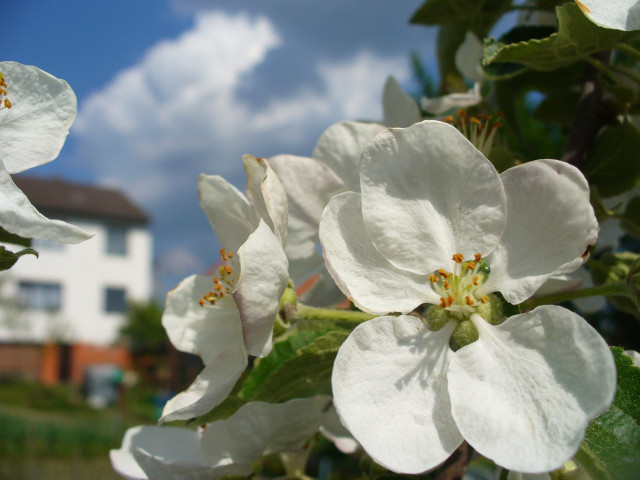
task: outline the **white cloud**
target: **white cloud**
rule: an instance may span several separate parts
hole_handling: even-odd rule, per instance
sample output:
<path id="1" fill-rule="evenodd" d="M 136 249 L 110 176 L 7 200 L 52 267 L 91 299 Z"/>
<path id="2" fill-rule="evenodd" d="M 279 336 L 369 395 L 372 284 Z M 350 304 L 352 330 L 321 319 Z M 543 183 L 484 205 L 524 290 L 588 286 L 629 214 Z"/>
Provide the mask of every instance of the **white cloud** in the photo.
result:
<path id="1" fill-rule="evenodd" d="M 280 153 L 310 154 L 318 135 L 333 122 L 344 119 L 381 119 L 381 90 L 387 75 L 392 74 L 401 81 L 410 75 L 404 54 L 386 57 L 364 50 L 348 59 L 314 62 L 313 51 L 305 56 L 309 71 L 315 74 L 314 83 L 294 82 L 295 88 L 275 98 L 264 87 L 256 70 L 269 68 L 269 52 L 280 48 L 280 54 L 296 50 L 296 45 L 283 44 L 282 36 L 265 16 L 208 11 L 197 14 L 192 28 L 177 38 L 164 41 L 153 46 L 139 63 L 117 74 L 107 86 L 87 98 L 82 104 L 72 134 L 77 142 L 77 161 L 90 161 L 98 182 L 118 185 L 152 214 L 158 254 L 180 245 L 195 251 L 202 250 L 205 237 L 210 244 L 213 237 L 197 204 L 196 180 L 199 173 L 220 174 L 232 180 L 242 178 L 241 156 L 245 153 L 264 156 Z M 254 106 L 246 95 L 246 91 L 257 92 L 266 101 Z"/>

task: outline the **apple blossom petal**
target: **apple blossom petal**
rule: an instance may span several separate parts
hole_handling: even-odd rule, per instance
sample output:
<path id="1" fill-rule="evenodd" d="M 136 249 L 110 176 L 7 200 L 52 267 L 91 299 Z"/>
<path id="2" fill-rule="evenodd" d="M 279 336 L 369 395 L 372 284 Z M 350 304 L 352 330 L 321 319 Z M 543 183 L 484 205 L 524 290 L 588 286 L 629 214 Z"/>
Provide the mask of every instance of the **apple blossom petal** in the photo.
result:
<path id="1" fill-rule="evenodd" d="M 582 263 L 582 256 L 589 245 L 593 245 L 597 238 L 598 224 L 589 201 L 589 189 L 587 181 L 578 169 L 564 162 L 553 160 L 536 160 L 507 170 L 501 174 L 507 197 L 507 225 L 499 244 L 489 259 L 491 271 L 487 281 L 481 288 L 480 292 L 500 291 L 511 304 L 520 303 L 528 298 L 563 266 L 562 273 L 567 273 L 570 265 L 574 270 Z"/>
<path id="2" fill-rule="evenodd" d="M 485 79 L 480 63 L 483 55 L 483 47 L 482 43 L 472 31 L 467 31 L 464 41 L 457 50 L 455 56 L 455 65 L 459 72 L 466 78 L 478 83 Z"/>
<path id="3" fill-rule="evenodd" d="M 504 191 L 499 175 L 491 163 L 452 125 L 435 121 L 425 121 L 404 129 L 391 129 L 377 136 L 364 150 L 361 162 L 362 211 L 367 231 L 374 245 L 387 260 L 399 268 L 421 274 L 428 274 L 440 268 L 450 269 L 453 264 L 452 256 L 459 252 L 468 258 L 477 253 L 485 255 L 492 251 L 502 235 L 506 220 L 506 204 Z"/>
<path id="4" fill-rule="evenodd" d="M 244 346 L 240 314 L 232 298 L 228 297 L 217 299 L 214 305 L 206 304 L 202 307 L 199 302 L 204 296 L 214 288 L 214 284 L 210 276 L 193 275 L 185 279 L 166 295 L 165 310 L 162 317 L 162 323 L 172 344 L 180 351 L 200 355 L 206 364 L 222 352 L 230 347 L 240 347 Z"/>
<path id="5" fill-rule="evenodd" d="M 133 456 L 149 478 L 153 480 L 212 480 L 218 478 L 229 476 L 236 476 L 245 477 L 251 474 L 253 469 L 248 465 L 227 465 L 213 466 L 209 465 L 203 461 L 191 461 L 183 460 L 173 461 L 153 455 L 143 449 L 139 448 L 133 451 Z"/>
<path id="6" fill-rule="evenodd" d="M 280 299 L 288 283 L 288 262 L 280 241 L 262 219 L 258 227 L 241 247 L 238 251 L 240 266 L 240 273 L 233 296 L 240 313 L 244 341 L 249 354 L 261 357 L 268 355 L 272 346 L 272 331 L 280 303 Z"/>
<path id="7" fill-rule="evenodd" d="M 343 453 L 349 454 L 354 453 L 360 448 L 360 444 L 355 440 L 350 432 L 343 425 L 336 410 L 334 405 L 331 405 L 329 409 L 323 413 L 321 425 L 319 429 L 323 436 L 335 444 L 336 448 Z"/>
<path id="8" fill-rule="evenodd" d="M 283 186 L 275 172 L 264 158 L 257 158 L 251 155 L 243 155 L 243 162 L 247 178 L 247 185 L 246 194 L 261 218 L 266 222 L 280 240 L 282 245 L 286 245 L 287 235 L 287 222 L 288 214 L 287 195 Z"/>
<path id="9" fill-rule="evenodd" d="M 631 358 L 634 366 L 639 367 L 640 367 L 640 353 L 634 350 L 625 350 L 624 353 Z"/>
<path id="10" fill-rule="evenodd" d="M 448 378 L 453 417 L 464 438 L 480 453 L 507 469 L 532 473 L 547 472 L 559 468 L 576 453 L 590 420 L 607 409 L 613 400 L 616 386 L 616 368 L 610 349 L 600 335 L 583 319 L 573 312 L 558 306 L 541 306 L 528 313 L 512 316 L 499 326 L 490 325 L 475 313 L 470 317 L 479 332 L 479 339 L 457 351 L 449 367 Z"/>
<path id="11" fill-rule="evenodd" d="M 7 95 L 13 105 L 11 109 L 3 109 L 0 113 L 0 159 L 9 173 L 17 173 L 48 162 L 57 157 L 64 143 L 70 127 L 76 117 L 77 105 L 76 96 L 66 81 L 57 78 L 33 66 L 27 66 L 14 62 L 0 62 L 0 70 L 8 86 Z"/>
<path id="12" fill-rule="evenodd" d="M 279 155 L 269 158 L 269 164 L 277 175 L 285 189 L 289 205 L 289 223 L 295 222 L 305 226 L 309 230 L 317 235 L 318 227 L 323 210 L 332 197 L 345 190 L 343 182 L 324 164 L 311 158 L 289 155 Z M 293 239 L 288 238 L 288 246 Z M 302 226 L 297 228 L 302 230 Z"/>
<path id="13" fill-rule="evenodd" d="M 201 206 L 215 232 L 221 246 L 231 252 L 236 252 L 258 225 L 260 220 L 253 206 L 245 196 L 236 188 L 220 176 L 201 174 L 198 179 L 198 187 Z"/>
<path id="14" fill-rule="evenodd" d="M 372 138 L 385 129 L 381 124 L 372 123 L 341 121 L 330 126 L 320 137 L 313 151 L 313 158 L 329 167 L 345 185 L 346 190 L 360 192 L 360 182 L 358 171 L 362 150 Z"/>
<path id="15" fill-rule="evenodd" d="M 402 315 L 398 317 L 388 316 L 375 318 L 357 326 L 340 348 L 336 357 L 332 377 L 332 386 L 335 405 L 343 424 L 376 462 L 395 472 L 410 474 L 422 472 L 435 467 L 447 459 L 463 440 L 451 416 L 446 371 L 453 353 L 447 344 L 456 322 L 450 322 L 438 331 L 430 331 L 415 317 Z"/>
<path id="16" fill-rule="evenodd" d="M 383 107 L 385 124 L 390 127 L 407 127 L 422 120 L 419 108 L 415 100 L 405 92 L 397 81 L 393 76 L 389 76 L 386 81 L 383 92 Z"/>
<path id="17" fill-rule="evenodd" d="M 577 4 L 587 18 L 597 25 L 606 28 L 627 31 L 640 30 L 640 2 L 637 0 L 609 0 L 605 1 L 601 0 L 576 0 Z"/>
<path id="18" fill-rule="evenodd" d="M 422 303 L 439 303 L 440 298 L 431 288 L 427 278 L 393 266 L 378 252 L 367 235 L 361 213 L 361 195 L 354 192 L 345 192 L 333 198 L 325 210 L 320 226 L 320 239 L 323 247 L 326 266 L 338 287 L 358 306 L 369 313 L 380 314 L 391 312 L 410 312 Z"/>
<path id="19" fill-rule="evenodd" d="M 454 93 L 432 98 L 426 97 L 422 97 L 420 103 L 423 110 L 433 115 L 440 115 L 454 109 L 468 108 L 469 107 L 474 106 L 482 102 L 482 97 L 480 93 L 480 84 L 476 83 L 473 88 L 464 93 Z"/>
<path id="20" fill-rule="evenodd" d="M 125 433 L 120 449 L 111 449 L 109 455 L 113 469 L 120 475 L 126 478 L 140 480 L 149 478 L 137 462 L 133 453 L 136 449 L 141 448 L 156 456 L 174 461 L 182 460 L 187 461 L 199 461 L 203 460 L 200 450 L 198 432 L 189 429 L 173 427 L 161 427 L 153 425 L 147 426 L 140 425 L 128 429 Z"/>
<path id="21" fill-rule="evenodd" d="M 311 398 L 300 398 L 277 404 L 261 402 L 251 402 L 242 406 L 231 417 L 207 425 L 201 440 L 201 448 L 208 461 L 216 465 L 233 464 L 249 465 L 258 460 L 266 453 L 293 452 L 303 447 L 310 437 L 318 431 L 322 417 L 322 412 L 329 402 L 329 397 L 318 396 Z"/>
<path id="22" fill-rule="evenodd" d="M 233 346 L 220 353 L 210 361 L 187 389 L 173 397 L 165 405 L 159 423 L 177 420 L 188 420 L 203 415 L 222 402 L 229 394 L 240 376 L 248 365 L 247 355 L 244 346 L 238 347 Z"/>
<path id="23" fill-rule="evenodd" d="M 24 193 L 16 185 L 0 160 L 0 226 L 9 232 L 27 238 L 33 238 L 57 241 L 63 243 L 79 243 L 94 236 L 90 234 L 75 226 L 60 220 L 51 220 L 42 215 L 30 202 Z"/>

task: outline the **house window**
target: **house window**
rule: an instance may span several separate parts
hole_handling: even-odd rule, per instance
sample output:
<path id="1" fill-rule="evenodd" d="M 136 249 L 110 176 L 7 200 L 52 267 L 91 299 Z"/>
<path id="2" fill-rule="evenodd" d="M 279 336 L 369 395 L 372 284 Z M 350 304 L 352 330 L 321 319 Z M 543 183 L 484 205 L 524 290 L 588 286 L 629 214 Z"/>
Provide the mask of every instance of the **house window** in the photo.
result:
<path id="1" fill-rule="evenodd" d="M 127 229 L 123 227 L 111 226 L 107 230 L 107 253 L 113 255 L 127 255 Z"/>
<path id="2" fill-rule="evenodd" d="M 35 282 L 27 281 L 21 281 L 18 285 L 18 302 L 24 308 L 32 310 L 58 311 L 61 307 L 61 285 L 56 283 Z"/>
<path id="3" fill-rule="evenodd" d="M 123 313 L 126 309 L 126 293 L 125 289 L 119 288 L 109 288 L 111 287 L 105 289 L 105 312 L 110 313 Z"/>

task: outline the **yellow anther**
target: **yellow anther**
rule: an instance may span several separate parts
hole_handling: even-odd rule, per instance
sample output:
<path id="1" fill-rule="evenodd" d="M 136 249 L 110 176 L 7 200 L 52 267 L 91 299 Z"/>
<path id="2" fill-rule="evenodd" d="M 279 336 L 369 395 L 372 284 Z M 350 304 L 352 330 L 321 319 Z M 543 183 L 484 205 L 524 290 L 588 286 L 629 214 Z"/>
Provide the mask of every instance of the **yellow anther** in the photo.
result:
<path id="1" fill-rule="evenodd" d="M 226 252 L 227 251 L 223 248 L 221 248 L 220 251 L 220 255 L 223 261 L 227 261 L 228 259 Z"/>
<path id="2" fill-rule="evenodd" d="M 479 278 L 477 275 L 472 278 L 472 282 L 474 286 L 478 286 L 479 284 Z"/>
<path id="3" fill-rule="evenodd" d="M 205 303 L 205 301 L 202 297 L 199 301 L 199 305 L 202 307 L 204 307 Z"/>
<path id="4" fill-rule="evenodd" d="M 439 269 L 437 272 L 443 279 L 447 279 L 448 278 L 448 274 L 445 269 Z"/>
<path id="5" fill-rule="evenodd" d="M 432 273 L 429 275 L 429 279 L 431 283 L 437 283 L 438 281 L 438 279 L 436 275 Z"/>
<path id="6" fill-rule="evenodd" d="M 454 123 L 454 119 L 452 115 L 451 115 L 444 117 L 443 121 L 447 123 L 453 124 Z"/>
<path id="7" fill-rule="evenodd" d="M 465 110 L 461 109 L 460 108 L 457 112 L 457 116 L 461 118 L 467 118 L 467 112 Z"/>
<path id="8" fill-rule="evenodd" d="M 476 266 L 476 263 L 472 261 L 469 261 L 467 265 L 467 269 L 469 270 L 473 270 Z"/>
<path id="9" fill-rule="evenodd" d="M 465 299 L 465 304 L 469 306 L 473 306 L 474 305 L 474 301 L 473 300 L 470 296 L 466 296 Z"/>
<path id="10" fill-rule="evenodd" d="M 441 308 L 445 308 L 447 307 L 446 300 L 444 297 L 441 297 L 440 300 L 440 306 Z"/>
<path id="11" fill-rule="evenodd" d="M 219 283 L 219 278 L 217 277 L 213 277 L 213 282 L 215 283 Z"/>
<path id="12" fill-rule="evenodd" d="M 228 275 L 232 274 L 232 269 L 227 265 L 224 266 L 224 270 Z"/>
<path id="13" fill-rule="evenodd" d="M 476 263 L 481 261 L 482 257 L 483 256 L 479 253 L 477 253 L 474 255 L 474 259 Z"/>
<path id="14" fill-rule="evenodd" d="M 233 258 L 234 257 L 234 253 L 232 252 L 230 252 L 227 254 L 229 258 Z"/>
<path id="15" fill-rule="evenodd" d="M 9 99 L 5 98 L 4 101 L 4 106 L 9 109 L 13 108 L 12 107 L 12 104 Z"/>
<path id="16" fill-rule="evenodd" d="M 446 280 L 444 280 L 443 283 L 443 287 L 445 290 L 449 290 L 450 289 L 450 285 L 448 281 Z"/>
<path id="17" fill-rule="evenodd" d="M 475 117 L 471 117 L 469 122 L 475 124 L 479 126 L 483 123 L 479 119 Z"/>
<path id="18" fill-rule="evenodd" d="M 221 291 L 223 288 L 221 284 L 219 283 L 217 283 L 214 288 L 217 291 Z"/>
<path id="19" fill-rule="evenodd" d="M 460 264 L 462 263 L 464 259 L 463 254 L 459 253 L 455 254 L 454 254 L 452 258 L 456 263 Z"/>
<path id="20" fill-rule="evenodd" d="M 484 304 L 489 303 L 489 297 L 485 295 L 482 295 L 481 298 L 481 302 Z"/>
<path id="21" fill-rule="evenodd" d="M 453 296 L 448 296 L 446 300 L 446 302 L 447 306 L 451 306 L 454 302 L 455 301 L 455 297 Z"/>

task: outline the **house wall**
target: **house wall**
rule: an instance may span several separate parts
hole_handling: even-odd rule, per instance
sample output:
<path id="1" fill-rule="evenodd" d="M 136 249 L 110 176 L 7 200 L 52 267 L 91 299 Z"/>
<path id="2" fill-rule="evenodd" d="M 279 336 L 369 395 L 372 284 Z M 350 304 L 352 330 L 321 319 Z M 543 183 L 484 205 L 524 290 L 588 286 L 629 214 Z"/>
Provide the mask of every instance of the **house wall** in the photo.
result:
<path id="1" fill-rule="evenodd" d="M 14 267 L 3 273 L 2 294 L 4 303 L 18 297 L 18 285 L 22 282 L 47 282 L 61 285 L 61 305 L 58 311 L 4 309 L 4 318 L 0 319 L 0 341 L 34 341 L 38 342 L 57 341 L 70 344 L 83 343 L 104 346 L 110 345 L 117 339 L 119 329 L 124 320 L 124 313 L 110 313 L 105 311 L 105 288 L 125 289 L 127 300 L 147 301 L 152 295 L 152 240 L 147 227 L 128 225 L 126 231 L 127 255 L 107 254 L 108 225 L 104 221 L 68 218 L 69 222 L 95 234 L 93 238 L 76 245 L 63 245 L 57 248 L 48 248 L 43 245 L 33 245 L 40 253 L 39 259 L 29 255 L 22 257 Z"/>

